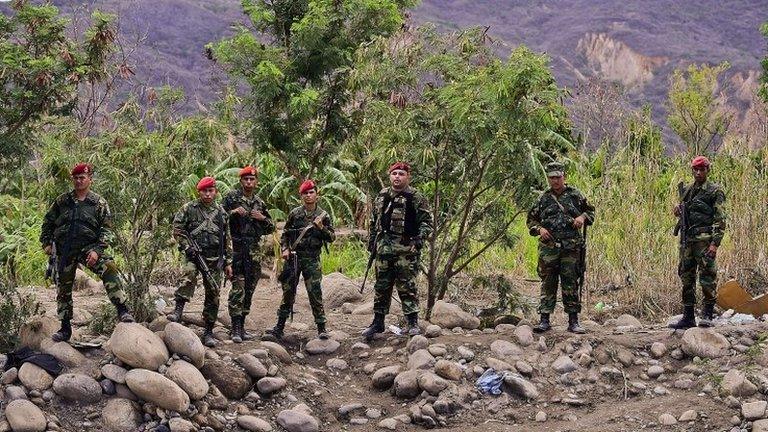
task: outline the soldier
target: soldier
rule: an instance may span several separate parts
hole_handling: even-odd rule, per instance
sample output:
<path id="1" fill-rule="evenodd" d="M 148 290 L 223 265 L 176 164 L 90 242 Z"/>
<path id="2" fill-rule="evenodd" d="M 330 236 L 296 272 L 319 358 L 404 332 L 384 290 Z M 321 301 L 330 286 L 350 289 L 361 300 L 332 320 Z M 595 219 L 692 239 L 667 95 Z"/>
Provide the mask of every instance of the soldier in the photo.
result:
<path id="1" fill-rule="evenodd" d="M 185 204 L 173 218 L 173 234 L 185 256 L 182 278 L 175 294 L 175 311 L 167 318 L 171 321 L 181 322 L 185 304 L 192 299 L 196 285 L 198 272 L 202 273 L 205 292 L 203 316 L 205 323 L 203 342 L 207 347 L 214 347 L 216 342 L 212 332 L 218 315 L 221 274 L 222 269 L 229 280 L 232 276 L 231 249 L 226 211 L 214 201 L 217 193 L 215 178 L 203 177 L 197 185 L 199 199 Z"/>
<path id="2" fill-rule="evenodd" d="M 275 231 L 275 227 L 263 200 L 255 194 L 255 189 L 258 183 L 258 169 L 247 165 L 239 171 L 240 187 L 232 190 L 224 197 L 222 205 L 229 215 L 229 221 L 233 250 L 233 272 L 232 287 L 229 294 L 228 303 L 229 312 L 232 322 L 231 338 L 236 344 L 253 337 L 245 332 L 244 325 L 245 319 L 249 312 L 254 291 L 261 274 L 261 263 L 263 256 L 261 249 L 261 236 Z"/>
<path id="3" fill-rule="evenodd" d="M 417 288 L 415 282 L 419 268 L 419 256 L 424 243 L 431 236 L 433 229 L 432 216 L 426 198 L 410 186 L 411 176 L 411 167 L 406 162 L 397 162 L 389 167 L 389 175 L 391 186 L 381 190 L 375 200 L 372 211 L 369 232 L 368 251 L 376 256 L 375 266 L 376 274 L 373 323 L 361 334 L 369 341 L 377 334 L 384 331 L 385 316 L 389 311 L 393 289 L 396 285 L 402 308 L 408 324 L 408 334 L 412 336 L 420 334 L 418 323 L 419 304 Z"/>
<path id="4" fill-rule="evenodd" d="M 697 269 L 703 296 L 702 314 L 698 326 L 711 328 L 716 298 L 717 265 L 715 261 L 718 248 L 723 238 L 726 224 L 724 211 L 725 195 L 720 186 L 707 180 L 710 168 L 710 162 L 705 156 L 697 156 L 691 162 L 694 183 L 685 188 L 681 200 L 685 205 L 686 229 L 686 241 L 681 250 L 678 272 L 682 283 L 682 300 L 684 311 L 682 319 L 668 326 L 675 329 L 685 329 L 696 326 L 694 309 L 696 301 L 696 277 Z M 679 203 L 674 209 L 674 216 L 681 217 L 681 206 Z"/>
<path id="5" fill-rule="evenodd" d="M 327 339 L 326 326 L 326 317 L 324 312 L 321 287 L 322 273 L 320 263 L 320 255 L 322 246 L 335 240 L 335 234 L 329 214 L 317 205 L 318 193 L 314 181 L 306 180 L 300 185 L 299 190 L 303 205 L 290 210 L 280 241 L 283 260 L 287 260 L 285 264 L 292 274 L 281 280 L 283 293 L 282 302 L 279 308 L 277 324 L 265 333 L 264 338 L 278 340 L 282 338 L 287 317 L 292 314 L 299 274 L 303 275 L 308 296 L 320 339 Z"/>
<path id="6" fill-rule="evenodd" d="M 51 336 L 54 341 L 68 341 L 72 335 L 71 321 L 73 314 L 72 288 L 78 264 L 84 264 L 102 280 L 109 299 L 116 307 L 119 321 L 132 323 L 134 319 L 125 305 L 126 297 L 115 263 L 105 252 L 108 246 L 107 241 L 112 238 L 111 228 L 112 218 L 107 202 L 99 195 L 91 191 L 93 168 L 89 164 L 79 163 L 70 171 L 74 189 L 57 197 L 46 214 L 42 226 L 40 241 L 46 254 L 51 255 L 56 252 L 58 278 L 57 311 L 62 327 Z"/>
<path id="7" fill-rule="evenodd" d="M 546 166 L 546 170 L 550 189 L 544 192 L 528 214 L 527 223 L 530 234 L 539 237 L 539 245 L 538 273 L 542 281 L 539 306 L 540 322 L 533 330 L 539 333 L 546 332 L 551 328 L 550 315 L 554 310 L 556 303 L 559 277 L 561 286 L 563 306 L 569 317 L 568 332 L 582 334 L 586 332 L 579 324 L 578 317 L 581 307 L 579 292 L 579 278 L 581 262 L 581 248 L 586 245 L 580 231 L 585 224 L 590 225 L 594 222 L 594 208 L 578 190 L 566 184 L 563 164 L 554 161 Z"/>

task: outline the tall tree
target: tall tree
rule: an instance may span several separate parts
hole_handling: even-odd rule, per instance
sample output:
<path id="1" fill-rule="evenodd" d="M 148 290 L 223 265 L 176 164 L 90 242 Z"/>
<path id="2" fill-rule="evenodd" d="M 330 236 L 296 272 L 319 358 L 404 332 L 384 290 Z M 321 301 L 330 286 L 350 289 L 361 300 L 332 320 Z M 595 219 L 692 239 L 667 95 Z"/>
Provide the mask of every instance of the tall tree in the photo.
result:
<path id="1" fill-rule="evenodd" d="M 668 104 L 669 111 L 668 120 L 670 126 L 677 134 L 685 144 L 690 154 L 695 155 L 714 151 L 728 131 L 732 118 L 730 114 L 718 106 L 718 80 L 721 74 L 731 66 L 726 61 L 718 66 L 698 65 L 690 65 L 685 71 L 677 69 L 671 79 Z"/>
<path id="2" fill-rule="evenodd" d="M 565 137 L 570 136 L 570 125 L 546 57 L 522 47 L 516 48 L 505 62 L 498 58 L 485 33 L 487 29 L 473 29 L 443 36 L 427 27 L 417 32 L 403 31 L 393 38 L 379 40 L 361 52 L 362 65 L 353 74 L 354 86 L 361 98 L 357 115 L 361 130 L 356 143 L 364 165 L 380 170 L 394 159 L 408 160 L 414 164 L 417 186 L 430 198 L 434 213 L 435 231 L 425 255 L 428 286 L 428 310 L 444 296 L 452 278 L 466 269 L 494 245 L 509 246 L 516 240 L 511 227 L 527 209 L 545 176 L 538 158 L 547 159 L 546 154 L 572 146 Z"/>
<path id="3" fill-rule="evenodd" d="M 237 100 L 244 132 L 256 148 L 273 152 L 296 179 L 314 176 L 322 165 L 335 155 L 341 142 L 352 132 L 347 106 L 351 95 L 347 84 L 350 71 L 354 69 L 355 52 L 376 37 L 393 33 L 404 24 L 404 8 L 412 6 L 414 0 L 242 0 L 243 10 L 250 19 L 251 27 L 238 26 L 234 36 L 209 45 L 209 55 L 226 69 L 232 79 L 233 88 L 243 90 Z"/>

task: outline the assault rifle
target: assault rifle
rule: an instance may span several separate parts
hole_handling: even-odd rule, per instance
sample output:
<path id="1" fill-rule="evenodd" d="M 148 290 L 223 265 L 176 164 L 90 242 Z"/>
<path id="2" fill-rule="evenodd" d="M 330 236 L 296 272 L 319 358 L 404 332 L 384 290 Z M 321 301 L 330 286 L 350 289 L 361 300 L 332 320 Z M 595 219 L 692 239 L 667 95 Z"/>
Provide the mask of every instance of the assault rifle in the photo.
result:
<path id="1" fill-rule="evenodd" d="M 583 288 L 585 283 L 586 262 L 587 242 L 587 224 L 586 221 L 582 227 L 583 243 L 581 249 L 580 247 L 579 263 L 578 296 L 580 304 L 582 299 Z"/>
<path id="2" fill-rule="evenodd" d="M 277 278 L 279 282 L 289 284 L 295 299 L 299 279 L 298 258 L 295 249 L 310 229 L 315 226 L 313 223 L 300 229 L 294 230 L 286 230 L 289 232 L 299 232 L 298 238 L 289 245 L 289 256 L 285 263 L 281 272 Z M 291 313 L 291 320 L 293 320 L 293 307 Z M 324 218 L 325 213 L 321 214 Z"/>
<path id="3" fill-rule="evenodd" d="M 196 241 L 189 236 L 187 232 L 183 231 L 179 231 L 178 234 L 181 237 L 186 239 L 188 243 L 188 248 L 184 251 L 188 258 L 195 266 L 202 275 L 205 281 L 212 287 L 216 288 L 217 292 L 221 288 L 219 283 L 215 280 L 205 259 L 202 254 L 202 250 Z M 220 256 L 219 260 L 221 260 Z"/>
<path id="4" fill-rule="evenodd" d="M 52 280 L 57 289 L 59 288 L 60 279 L 60 275 L 59 258 L 57 253 L 57 249 L 56 242 L 53 242 L 51 246 L 51 255 L 49 256 L 48 263 L 45 274 L 45 279 Z"/>
<path id="5" fill-rule="evenodd" d="M 372 244 L 372 248 L 370 251 L 365 273 L 363 281 L 359 291 L 361 295 L 364 290 L 367 279 L 371 268 L 375 260 L 376 256 L 376 244 L 378 236 L 378 231 L 376 231 L 373 240 Z"/>
<path id="6" fill-rule="evenodd" d="M 678 194 L 680 199 L 679 210 L 679 218 L 674 231 L 674 235 L 679 237 L 680 248 L 681 252 L 685 248 L 687 240 L 688 223 L 686 203 L 685 200 L 685 186 L 683 182 L 678 183 Z"/>

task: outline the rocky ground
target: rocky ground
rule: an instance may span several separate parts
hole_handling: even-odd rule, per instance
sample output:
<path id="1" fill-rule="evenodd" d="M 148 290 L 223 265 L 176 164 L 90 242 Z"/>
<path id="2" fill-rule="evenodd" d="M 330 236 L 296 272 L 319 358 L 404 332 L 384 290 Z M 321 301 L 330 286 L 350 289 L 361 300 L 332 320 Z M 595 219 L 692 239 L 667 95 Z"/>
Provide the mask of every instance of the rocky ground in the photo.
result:
<path id="1" fill-rule="evenodd" d="M 101 347 L 76 349 L 66 343 L 53 343 L 48 336 L 57 329 L 53 290 L 36 290 L 48 312 L 27 324 L 20 335 L 26 345 L 55 356 L 66 366 L 64 372 L 56 378 L 31 363 L 4 372 L 0 378 L 0 431 L 210 431 L 214 430 L 361 431 L 438 429 L 460 431 L 598 431 L 675 430 L 706 431 L 767 431 L 768 356 L 762 347 L 768 331 L 762 322 L 674 332 L 665 328 L 666 323 L 648 324 L 626 314 L 601 324 L 586 321 L 590 334 L 578 336 L 567 333 L 562 320 L 544 337 L 533 334 L 529 322 L 479 329 L 479 320 L 453 304 L 439 303 L 432 323 L 423 322 L 424 335 L 408 339 L 389 332 L 366 344 L 358 333 L 370 321 L 372 294 L 358 295 L 356 284 L 338 273 L 325 277 L 325 299 L 332 339 L 317 340 L 305 294 L 300 294 L 295 318 L 282 345 L 255 340 L 236 345 L 228 341 L 224 292 L 217 335 L 222 340 L 214 350 L 200 344 L 201 291 L 188 309 L 185 326 L 168 322 L 163 316 L 148 324 L 119 324 L 109 339 L 88 335 L 86 326 L 78 328 L 73 341 L 104 342 Z M 273 325 L 280 294 L 270 279 L 261 280 L 246 328 L 257 333 Z M 75 296 L 78 323 L 86 324 L 104 298 L 100 286 L 84 278 Z M 483 394 L 474 385 L 483 373 L 494 374 L 501 384 L 499 395 Z M 173 288 L 154 287 L 154 291 L 170 300 Z M 398 316 L 389 315 L 388 324 L 398 324 Z M 393 301 L 393 313 L 400 307 Z"/>

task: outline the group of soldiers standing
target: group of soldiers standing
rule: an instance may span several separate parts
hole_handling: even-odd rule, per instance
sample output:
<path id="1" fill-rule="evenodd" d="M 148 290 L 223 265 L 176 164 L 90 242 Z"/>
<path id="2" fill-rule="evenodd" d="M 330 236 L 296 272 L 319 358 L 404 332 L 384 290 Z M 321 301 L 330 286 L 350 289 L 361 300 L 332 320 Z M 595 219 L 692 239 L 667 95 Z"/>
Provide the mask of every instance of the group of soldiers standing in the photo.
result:
<path id="1" fill-rule="evenodd" d="M 205 177 L 197 183 L 198 198 L 183 205 L 173 218 L 173 235 L 183 253 L 183 275 L 175 293 L 175 309 L 167 316 L 170 321 L 181 321 L 185 305 L 192 299 L 200 274 L 205 292 L 203 315 L 205 326 L 202 339 L 205 346 L 216 346 L 213 330 L 218 314 L 222 275 L 231 281 L 228 309 L 231 320 L 231 338 L 236 344 L 255 337 L 245 331 L 245 321 L 262 270 L 262 236 L 275 232 L 275 225 L 264 202 L 256 193 L 258 170 L 248 165 L 239 171 L 240 184 L 224 196 L 220 205 L 216 201 L 217 191 L 215 178 Z M 416 278 L 420 269 L 420 253 L 433 233 L 433 217 L 426 198 L 411 186 L 411 166 L 398 161 L 388 168 L 390 186 L 381 190 L 374 200 L 369 229 L 368 251 L 375 260 L 376 281 L 372 324 L 361 333 L 368 341 L 385 330 L 385 318 L 396 286 L 409 336 L 420 334 L 418 315 L 420 311 Z M 81 162 L 70 171 L 74 189 L 57 197 L 44 218 L 40 240 L 46 253 L 56 257 L 57 310 L 62 328 L 52 336 L 55 341 L 68 341 L 72 334 L 72 287 L 77 266 L 83 264 L 102 279 L 109 299 L 115 305 L 120 322 L 133 322 L 115 263 L 105 252 L 111 229 L 111 215 L 106 201 L 91 190 L 93 167 Z M 542 333 L 551 329 L 550 315 L 554 312 L 559 284 L 570 333 L 586 333 L 578 319 L 585 266 L 586 227 L 595 223 L 595 210 L 580 191 L 566 183 L 564 165 L 554 161 L 545 167 L 549 186 L 528 213 L 527 224 L 530 234 L 539 237 L 538 273 L 542 281 L 539 307 L 540 321 L 534 330 Z M 670 326 L 677 329 L 695 326 L 695 291 L 697 270 L 704 297 L 700 326 L 712 325 L 714 310 L 717 271 L 715 257 L 725 229 L 724 195 L 719 185 L 707 181 L 710 165 L 708 158 L 700 156 L 691 161 L 694 182 L 681 193 L 681 204 L 675 207 L 674 214 L 687 223 L 683 226 L 686 241 L 681 247 L 679 273 L 683 287 L 684 318 Z M 290 211 L 280 239 L 281 257 L 284 261 L 284 269 L 279 278 L 283 293 L 275 327 L 264 332 L 263 339 L 279 340 L 283 337 L 286 321 L 292 315 L 299 275 L 303 276 L 319 338 L 328 339 L 322 293 L 321 250 L 336 239 L 331 216 L 318 205 L 318 185 L 307 179 L 299 187 L 302 204 Z"/>

